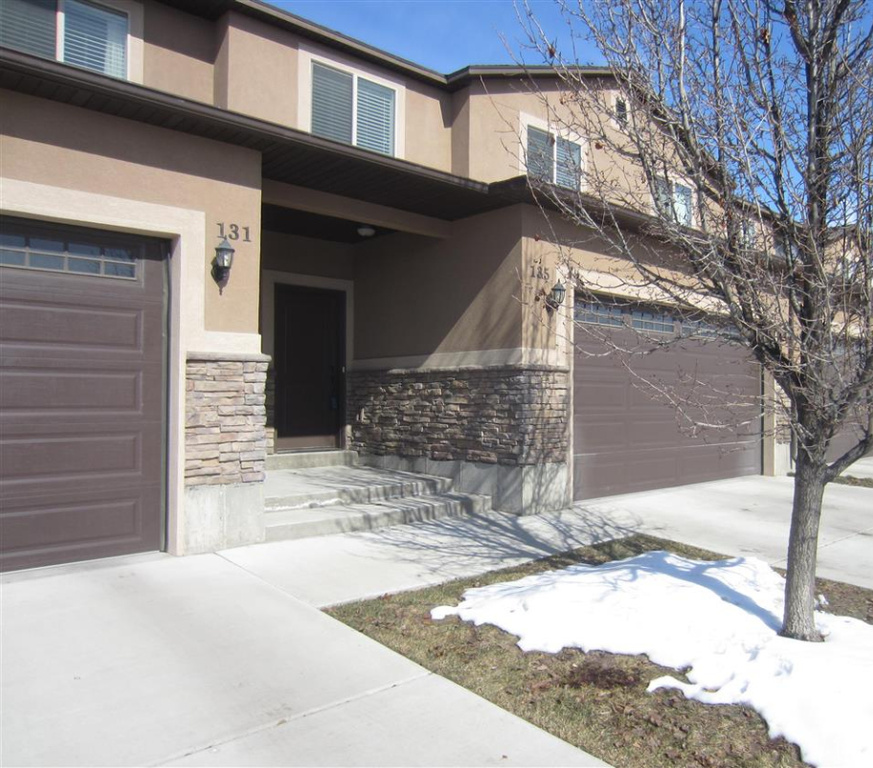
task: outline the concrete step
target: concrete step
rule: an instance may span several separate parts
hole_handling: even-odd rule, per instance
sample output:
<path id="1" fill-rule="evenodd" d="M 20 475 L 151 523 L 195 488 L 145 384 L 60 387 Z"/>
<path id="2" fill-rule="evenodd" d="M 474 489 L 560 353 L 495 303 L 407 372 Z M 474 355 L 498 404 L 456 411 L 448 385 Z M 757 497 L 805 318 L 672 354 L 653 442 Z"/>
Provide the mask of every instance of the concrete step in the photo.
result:
<path id="1" fill-rule="evenodd" d="M 328 450 L 326 451 L 316 451 L 281 453 L 271 454 L 266 457 L 266 470 L 299 469 L 332 466 L 358 466 L 358 455 L 356 451 L 338 450 Z"/>
<path id="2" fill-rule="evenodd" d="M 267 541 L 274 541 L 322 536 L 350 532 L 368 531 L 395 525 L 469 515 L 482 514 L 491 511 L 490 497 L 476 495 L 445 492 L 437 494 L 383 500 L 375 503 L 336 505 L 311 508 L 283 509 L 268 510 L 265 519 Z"/>
<path id="3" fill-rule="evenodd" d="M 307 509 L 337 505 L 363 504 L 398 498 L 445 493 L 451 489 L 451 479 L 425 476 L 404 472 L 363 467 L 336 466 L 294 470 L 284 469 L 267 471 L 264 489 L 266 509 Z"/>

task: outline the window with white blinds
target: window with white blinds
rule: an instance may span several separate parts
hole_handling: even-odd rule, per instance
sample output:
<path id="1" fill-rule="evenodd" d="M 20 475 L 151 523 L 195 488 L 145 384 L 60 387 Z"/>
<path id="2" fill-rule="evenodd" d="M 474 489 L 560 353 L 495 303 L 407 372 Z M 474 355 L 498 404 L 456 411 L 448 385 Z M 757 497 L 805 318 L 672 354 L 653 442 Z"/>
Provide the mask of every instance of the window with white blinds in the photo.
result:
<path id="1" fill-rule="evenodd" d="M 346 143 L 351 144 L 353 139 L 353 92 L 354 84 L 352 75 L 329 67 L 314 63 L 312 74 L 313 91 L 312 102 L 312 133 L 327 138 Z"/>
<path id="2" fill-rule="evenodd" d="M 555 183 L 560 186 L 572 189 L 578 189 L 580 184 L 581 154 L 581 147 L 578 143 L 559 137 L 556 141 L 555 153 L 556 157 L 555 170 Z"/>
<path id="3" fill-rule="evenodd" d="M 581 144 L 528 125 L 527 130 L 526 167 L 529 177 L 571 189 L 579 189 L 581 176 Z"/>
<path id="4" fill-rule="evenodd" d="M 56 0 L 0 0 L 0 45 L 19 50 L 35 55 L 48 58 L 56 58 L 57 15 Z"/>
<path id="5" fill-rule="evenodd" d="M 654 200 L 655 209 L 661 215 L 673 219 L 678 223 L 685 226 L 691 226 L 693 221 L 692 190 L 683 184 L 673 183 L 663 179 L 655 179 L 654 186 L 655 195 Z"/>
<path id="6" fill-rule="evenodd" d="M 313 134 L 388 155 L 395 155 L 394 137 L 395 129 L 395 101 L 396 95 L 394 90 L 354 74 L 313 62 L 312 69 L 312 99 L 311 130 Z"/>
<path id="7" fill-rule="evenodd" d="M 388 155 L 393 155 L 394 111 L 394 90 L 362 78 L 358 78 L 357 107 L 357 146 Z"/>
<path id="8" fill-rule="evenodd" d="M 126 47 L 128 30 L 128 20 L 126 14 L 80 0 L 64 0 L 65 19 L 64 24 L 63 58 L 65 62 L 121 78 L 127 75 Z"/>
<path id="9" fill-rule="evenodd" d="M 0 0 L 0 44 L 46 58 L 57 58 L 67 63 L 121 78 L 127 77 L 128 33 L 129 22 L 127 14 L 104 5 L 86 0 Z"/>

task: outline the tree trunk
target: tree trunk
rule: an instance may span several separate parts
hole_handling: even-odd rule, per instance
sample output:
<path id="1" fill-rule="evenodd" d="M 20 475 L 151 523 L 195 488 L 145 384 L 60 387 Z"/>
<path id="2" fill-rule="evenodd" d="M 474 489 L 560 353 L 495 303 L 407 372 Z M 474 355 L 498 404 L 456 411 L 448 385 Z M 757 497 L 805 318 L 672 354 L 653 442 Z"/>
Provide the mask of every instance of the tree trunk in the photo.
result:
<path id="1" fill-rule="evenodd" d="M 802 448 L 798 453 L 794 487 L 794 496 L 788 553 L 787 576 L 783 625 L 780 634 L 785 637 L 807 641 L 818 641 L 822 639 L 814 624 L 815 583 L 818 537 L 823 494 L 825 486 L 824 467 L 815 466 Z"/>

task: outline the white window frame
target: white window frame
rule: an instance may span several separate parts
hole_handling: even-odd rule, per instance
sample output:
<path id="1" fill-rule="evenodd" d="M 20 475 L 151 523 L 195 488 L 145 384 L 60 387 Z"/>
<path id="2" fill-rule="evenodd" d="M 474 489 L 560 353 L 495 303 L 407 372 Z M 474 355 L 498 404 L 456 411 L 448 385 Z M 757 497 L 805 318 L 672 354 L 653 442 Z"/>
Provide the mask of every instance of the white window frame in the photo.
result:
<path id="1" fill-rule="evenodd" d="M 690 227 L 695 227 L 697 220 L 695 201 L 696 199 L 696 194 L 694 186 L 686 178 L 679 176 L 671 176 L 666 178 L 662 177 L 657 177 L 656 183 L 661 182 L 669 184 L 673 201 L 673 206 L 675 209 L 675 186 L 678 185 L 688 188 L 690 194 L 689 201 L 690 222 L 686 223 L 677 221 L 675 222 L 681 226 Z M 652 209 L 655 216 L 660 216 L 661 212 L 658 208 L 657 198 L 653 195 L 652 202 Z"/>
<path id="2" fill-rule="evenodd" d="M 142 3 L 131 0 L 84 0 L 93 5 L 124 14 L 127 18 L 126 63 L 127 71 L 125 77 L 127 81 L 142 84 L 143 80 L 143 34 L 144 16 Z M 58 62 L 65 63 L 64 56 L 66 0 L 57 0 L 56 15 L 56 26 L 55 57 Z"/>
<path id="3" fill-rule="evenodd" d="M 573 189 L 564 185 L 560 185 L 556 183 L 557 165 L 557 142 L 558 138 L 577 144 L 580 148 L 579 185 L 579 190 L 584 187 L 584 174 L 587 146 L 582 136 L 568 129 L 558 127 L 541 118 L 520 111 L 519 116 L 519 144 L 518 169 L 521 174 L 527 174 L 527 163 L 528 129 L 533 128 L 545 132 L 554 138 L 552 156 L 552 168 L 551 183 L 564 189 Z"/>
<path id="4" fill-rule="evenodd" d="M 319 48 L 305 46 L 301 44 L 298 51 L 298 129 L 312 133 L 312 64 L 317 63 L 353 76 L 352 117 L 352 146 L 357 147 L 357 108 L 358 78 L 364 79 L 392 90 L 395 94 L 394 115 L 393 158 L 404 159 L 406 154 L 405 137 L 406 90 L 404 82 L 347 58 L 335 55 Z"/>

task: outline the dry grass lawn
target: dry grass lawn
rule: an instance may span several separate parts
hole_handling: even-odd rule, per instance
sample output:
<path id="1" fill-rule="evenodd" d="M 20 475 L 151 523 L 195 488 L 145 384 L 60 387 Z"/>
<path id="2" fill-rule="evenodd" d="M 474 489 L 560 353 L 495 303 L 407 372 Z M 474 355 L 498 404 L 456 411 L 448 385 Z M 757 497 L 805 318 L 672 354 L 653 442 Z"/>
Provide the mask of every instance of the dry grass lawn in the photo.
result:
<path id="1" fill-rule="evenodd" d="M 635 536 L 584 548 L 536 562 L 430 588 L 340 606 L 328 611 L 331 615 L 438 674 L 452 680 L 526 720 L 620 768 L 703 766 L 710 768 L 761 766 L 803 766 L 797 747 L 781 739 L 769 740 L 765 723 L 755 711 L 741 706 L 713 706 L 687 700 L 677 691 L 645 692 L 649 681 L 668 672 L 642 656 L 627 656 L 566 650 L 558 654 L 522 653 L 515 644 L 517 638 L 491 626 L 476 627 L 455 617 L 433 622 L 428 614 L 434 606 L 457 603 L 466 589 L 582 562 L 592 564 L 633 556 L 645 551 L 663 549 L 698 559 L 720 559 L 724 556 L 652 537 Z M 819 589 L 827 598 L 829 611 L 873 623 L 873 591 L 820 579 Z"/>

